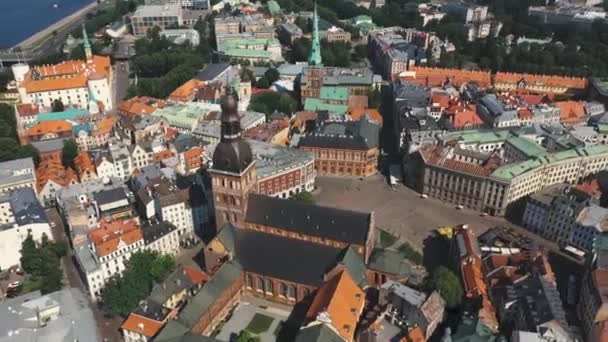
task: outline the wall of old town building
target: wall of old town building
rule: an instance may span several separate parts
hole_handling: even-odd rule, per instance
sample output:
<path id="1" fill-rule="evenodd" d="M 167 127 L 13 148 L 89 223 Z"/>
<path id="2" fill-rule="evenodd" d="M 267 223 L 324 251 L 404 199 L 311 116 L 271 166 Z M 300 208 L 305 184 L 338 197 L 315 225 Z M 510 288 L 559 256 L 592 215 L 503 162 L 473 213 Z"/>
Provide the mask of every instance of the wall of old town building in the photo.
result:
<path id="1" fill-rule="evenodd" d="M 201 335 L 210 333 L 214 330 L 216 325 L 223 320 L 240 298 L 243 287 L 243 277 L 238 277 L 237 280 L 232 283 L 213 303 L 205 313 L 201 317 L 196 325 L 192 329 L 192 333 Z"/>
<path id="2" fill-rule="evenodd" d="M 246 294 L 283 304 L 294 305 L 308 297 L 317 289 L 317 287 L 308 285 L 301 284 L 250 272 L 245 272 L 245 279 L 244 290 Z M 291 296 L 289 291 L 290 287 L 294 289 L 295 297 Z M 267 288 L 270 283 L 272 287 L 270 290 Z M 284 286 L 285 291 L 281 291 L 282 286 Z"/>
<path id="3" fill-rule="evenodd" d="M 316 158 L 315 167 L 319 175 L 345 176 L 358 177 L 366 177 L 374 175 L 377 173 L 378 148 L 373 148 L 365 151 L 336 149 L 330 148 L 323 148 L 303 146 L 304 150 L 315 153 Z"/>

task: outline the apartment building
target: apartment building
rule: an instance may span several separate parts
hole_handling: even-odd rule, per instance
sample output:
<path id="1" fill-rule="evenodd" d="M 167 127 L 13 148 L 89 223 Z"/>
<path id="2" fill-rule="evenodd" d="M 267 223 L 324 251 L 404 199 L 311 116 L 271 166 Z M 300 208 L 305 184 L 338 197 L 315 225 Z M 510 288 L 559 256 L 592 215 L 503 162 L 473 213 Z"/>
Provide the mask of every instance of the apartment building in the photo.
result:
<path id="1" fill-rule="evenodd" d="M 608 265 L 607 261 L 608 253 L 608 236 L 602 235 L 597 238 L 592 253 L 589 254 L 585 267 L 585 272 L 582 280 L 578 298 L 577 313 L 580 318 L 582 329 L 588 341 L 602 341 L 608 339 L 608 298 L 605 294 L 608 288 Z"/>
<path id="2" fill-rule="evenodd" d="M 548 240 L 553 241 L 561 246 L 569 245 L 585 252 L 591 252 L 594 239 L 604 233 L 608 217 L 608 210 L 599 206 L 590 195 L 567 184 L 558 184 L 545 188 L 532 195 L 526 205 L 522 223 L 524 227 Z"/>
<path id="3" fill-rule="evenodd" d="M 35 167 L 32 158 L 23 158 L 2 162 L 0 164 L 0 193 L 9 192 L 15 189 L 28 187 L 37 192 Z"/>

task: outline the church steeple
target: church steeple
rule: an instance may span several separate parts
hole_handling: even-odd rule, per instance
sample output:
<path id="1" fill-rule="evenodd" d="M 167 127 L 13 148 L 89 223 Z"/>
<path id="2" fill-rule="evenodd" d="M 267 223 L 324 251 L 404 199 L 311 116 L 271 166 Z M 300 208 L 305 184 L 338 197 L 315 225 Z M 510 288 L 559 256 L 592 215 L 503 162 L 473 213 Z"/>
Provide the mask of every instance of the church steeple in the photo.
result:
<path id="1" fill-rule="evenodd" d="M 321 53 L 321 46 L 319 36 L 318 17 L 317 8 L 317 4 L 315 0 L 314 8 L 313 21 L 312 44 L 310 54 L 308 60 L 308 64 L 311 66 L 321 66 L 322 62 Z"/>
<path id="2" fill-rule="evenodd" d="M 92 62 L 92 51 L 91 46 L 85 27 L 84 23 L 82 26 L 83 38 L 83 44 L 86 60 L 88 62 Z"/>

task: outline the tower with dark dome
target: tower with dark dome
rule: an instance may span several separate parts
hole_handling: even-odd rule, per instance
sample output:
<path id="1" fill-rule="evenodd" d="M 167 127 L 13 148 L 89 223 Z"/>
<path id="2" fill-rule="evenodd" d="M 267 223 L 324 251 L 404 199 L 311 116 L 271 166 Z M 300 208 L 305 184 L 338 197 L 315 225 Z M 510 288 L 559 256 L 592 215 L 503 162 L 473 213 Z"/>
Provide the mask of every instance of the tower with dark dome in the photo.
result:
<path id="1" fill-rule="evenodd" d="M 213 156 L 213 164 L 210 170 L 214 200 L 216 223 L 218 229 L 228 222 L 237 226 L 243 226 L 247 207 L 248 194 L 257 189 L 257 179 L 253 157 L 250 145 L 242 139 L 241 132 L 240 117 L 238 111 L 238 99 L 232 90 L 228 90 L 221 104 L 222 111 L 221 120 L 221 138 L 215 149 Z"/>

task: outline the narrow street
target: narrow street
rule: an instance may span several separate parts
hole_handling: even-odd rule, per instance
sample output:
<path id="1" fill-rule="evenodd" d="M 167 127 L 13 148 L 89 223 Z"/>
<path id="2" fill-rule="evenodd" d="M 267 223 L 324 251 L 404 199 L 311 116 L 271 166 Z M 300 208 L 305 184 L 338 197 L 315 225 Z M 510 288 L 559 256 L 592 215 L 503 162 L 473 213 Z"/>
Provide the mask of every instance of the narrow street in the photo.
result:
<path id="1" fill-rule="evenodd" d="M 54 240 L 58 242 L 62 242 L 66 244 L 67 248 L 67 255 L 62 258 L 62 266 L 64 273 L 64 278 L 63 282 L 66 287 L 79 288 L 88 298 L 88 292 L 85 284 L 84 284 L 74 263 L 72 250 L 69 246 L 69 244 L 63 223 L 59 214 L 55 208 L 51 208 L 46 211 L 51 228 Z M 108 318 L 98 307 L 96 303 L 89 301 L 89 305 L 93 312 L 100 333 L 107 342 L 122 341 L 122 337 L 119 331 L 122 319 L 119 317 Z"/>

